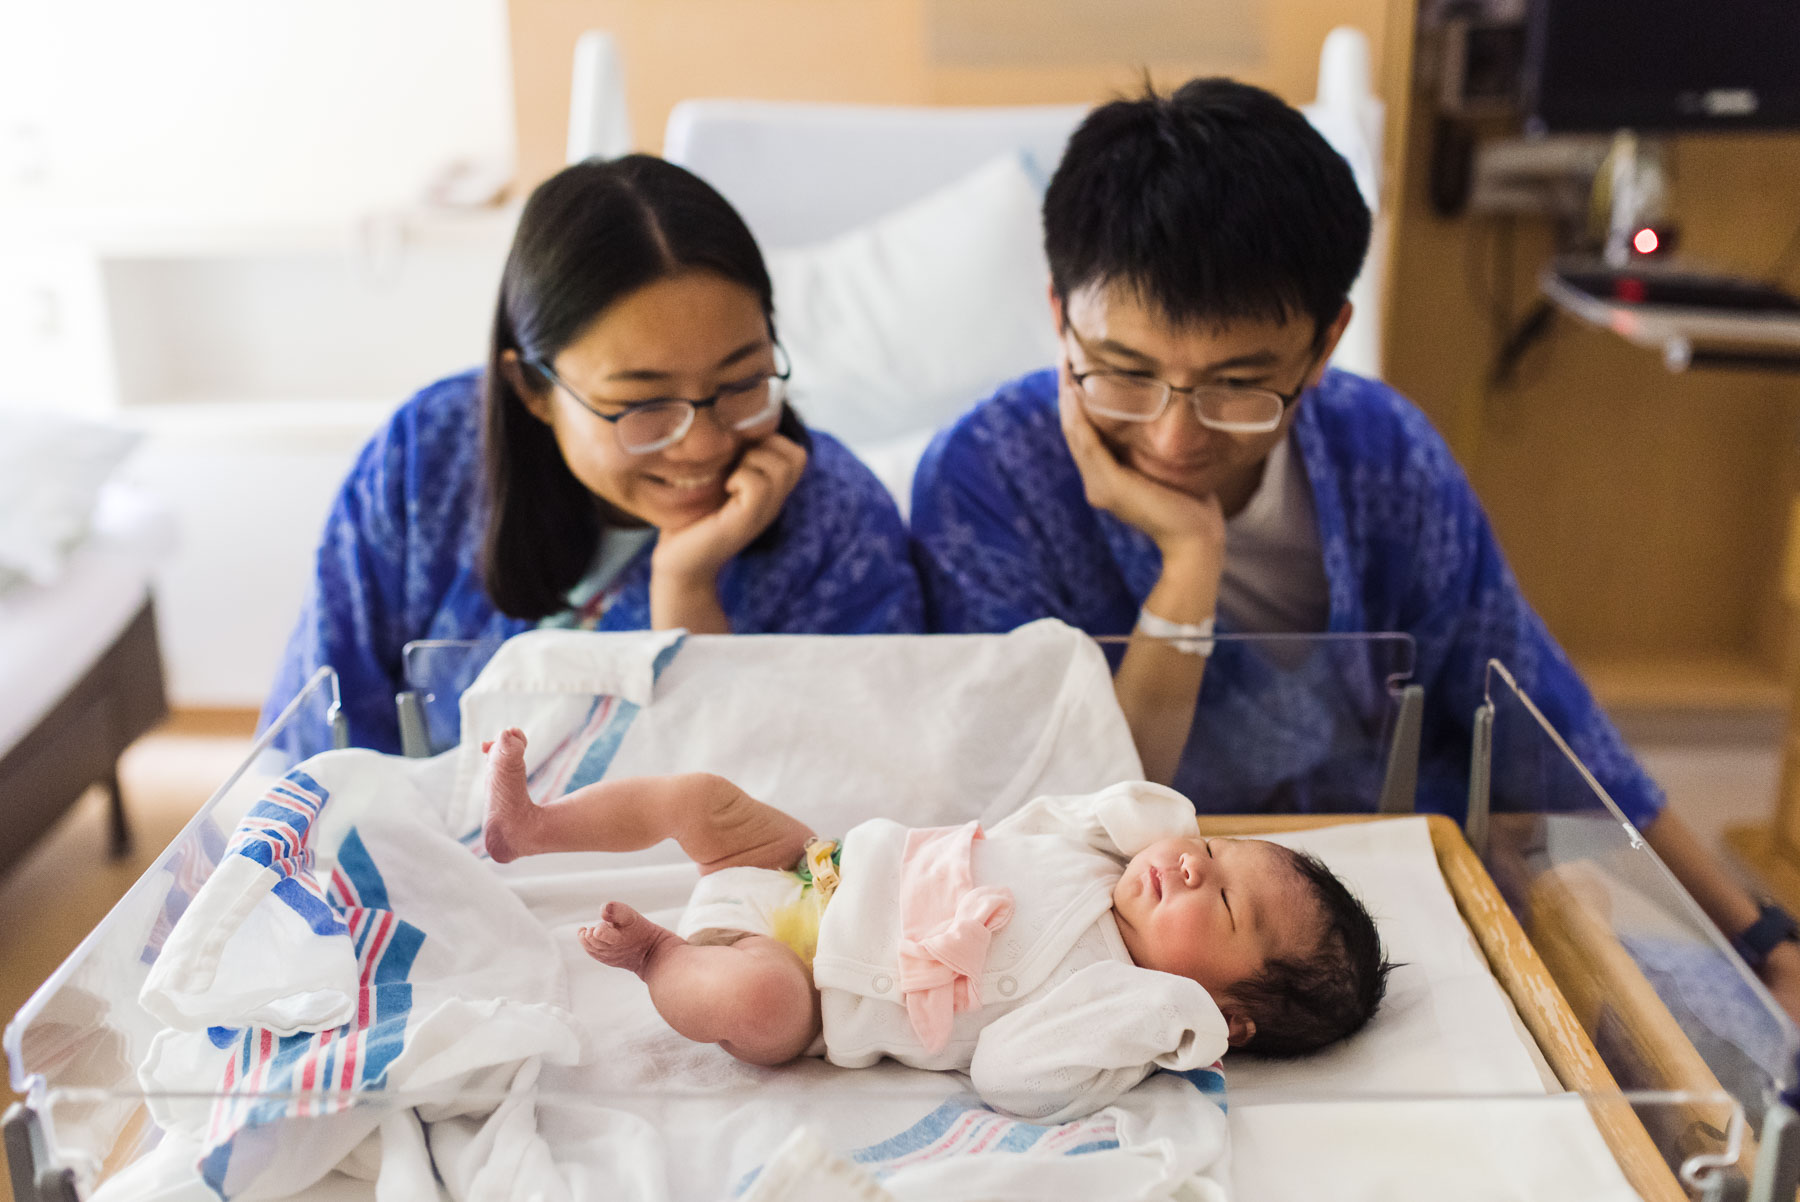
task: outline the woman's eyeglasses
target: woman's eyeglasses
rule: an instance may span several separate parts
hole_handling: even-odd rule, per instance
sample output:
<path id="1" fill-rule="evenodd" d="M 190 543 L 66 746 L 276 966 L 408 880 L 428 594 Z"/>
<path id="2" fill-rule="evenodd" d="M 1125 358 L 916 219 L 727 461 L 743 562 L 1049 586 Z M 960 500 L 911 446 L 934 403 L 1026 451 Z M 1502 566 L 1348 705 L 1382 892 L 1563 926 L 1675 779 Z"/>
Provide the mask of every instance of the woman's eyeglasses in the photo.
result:
<path id="1" fill-rule="evenodd" d="M 627 403 L 622 412 L 608 413 L 563 381 L 544 360 L 530 360 L 527 365 L 561 389 L 593 415 L 611 424 L 622 448 L 629 453 L 648 454 L 676 444 L 690 431 L 698 411 L 709 408 L 720 425 L 734 432 L 748 431 L 778 415 L 786 401 L 791 367 L 779 343 L 775 347 L 777 370 L 771 374 L 760 373 L 723 385 L 709 396 L 700 399 L 662 398 Z"/>

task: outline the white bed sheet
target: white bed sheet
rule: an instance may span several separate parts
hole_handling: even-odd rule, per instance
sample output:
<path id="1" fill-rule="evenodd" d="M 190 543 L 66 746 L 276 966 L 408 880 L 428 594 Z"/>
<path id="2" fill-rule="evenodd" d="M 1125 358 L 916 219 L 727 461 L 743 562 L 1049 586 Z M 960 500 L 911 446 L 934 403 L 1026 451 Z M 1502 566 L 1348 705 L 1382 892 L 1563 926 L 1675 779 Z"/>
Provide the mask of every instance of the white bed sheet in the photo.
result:
<path id="1" fill-rule="evenodd" d="M 1548 1069 L 1471 936 L 1440 873 L 1425 818 L 1345 825 L 1276 836 L 1274 840 L 1318 855 L 1352 886 L 1377 919 L 1394 970 L 1382 1009 L 1363 1033 L 1325 1052 L 1290 1062 L 1231 1056 L 1226 1061 L 1234 1169 L 1239 1196 L 1246 1199 L 1366 1199 L 1384 1202 L 1408 1198 L 1626 1200 L 1635 1198 L 1579 1099 L 1546 1100 Z M 1457 1101 L 1407 1101 L 1404 1095 L 1458 1095 Z M 1333 1104 L 1293 1100 L 1309 1096 L 1340 1098 Z"/>
<path id="2" fill-rule="evenodd" d="M 51 586 L 24 585 L 0 594 L 0 751 L 8 750 L 27 734 L 95 663 L 127 625 L 147 597 L 155 568 L 174 546 L 174 524 L 168 509 L 148 494 L 116 482 L 102 490 L 90 537 L 71 555 L 66 572 Z"/>

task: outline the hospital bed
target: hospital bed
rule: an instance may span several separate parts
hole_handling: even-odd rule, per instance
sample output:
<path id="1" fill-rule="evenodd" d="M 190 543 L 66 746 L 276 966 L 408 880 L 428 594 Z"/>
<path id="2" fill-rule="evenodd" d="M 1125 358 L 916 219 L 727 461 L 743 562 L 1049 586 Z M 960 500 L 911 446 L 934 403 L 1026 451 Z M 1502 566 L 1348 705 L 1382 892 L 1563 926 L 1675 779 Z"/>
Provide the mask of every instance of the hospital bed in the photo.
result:
<path id="1" fill-rule="evenodd" d="M 167 706 L 152 601 L 152 575 L 174 542 L 168 509 L 141 491 L 116 483 L 102 492 L 91 532 L 72 552 L 64 570 L 51 584 L 27 584 L 0 594 L 0 873 L 4 872 L 95 783 L 109 791 L 109 838 L 114 855 L 128 848 L 129 834 L 115 767 L 125 747 L 164 717 Z"/>
<path id="2" fill-rule="evenodd" d="M 494 875 L 532 912 L 528 923 L 484 911 L 518 951 L 549 935 L 581 1047 L 540 1039 L 528 1074 L 512 1061 L 445 1078 L 400 1077 L 343 1093 L 290 1076 L 174 1088 L 168 1005 L 144 992 L 193 948 L 172 933 L 236 856 L 233 841 L 294 765 L 262 745 L 5 1031 L 13 1082 L 30 1100 L 7 1121 L 16 1197 L 206 1197 L 193 1127 L 225 1122 L 233 1161 L 264 1170 L 233 1196 L 284 1196 L 283 1181 L 304 1182 L 306 1197 L 362 1198 L 427 1165 L 447 1197 L 484 1197 L 479 1165 L 501 1147 L 523 1180 L 552 1162 L 568 1197 L 751 1197 L 790 1175 L 852 1163 L 895 1198 L 960 1196 L 946 1185 L 1034 1165 L 981 1150 L 1081 1143 L 1054 1168 L 1066 1176 L 1105 1152 L 1107 1181 L 1137 1181 L 1149 1147 L 1199 1143 L 1148 1139 L 1159 1117 L 1193 1119 L 1216 1100 L 1216 1085 L 1156 1075 L 1097 1127 L 1044 1133 L 974 1107 L 954 1079 L 902 1070 L 750 1069 L 662 1032 L 632 980 L 582 962 L 568 928 L 590 919 L 598 888 L 651 912 L 678 907 L 694 876 L 666 852 L 478 867 L 464 845 L 479 814 L 479 738 L 509 723 L 526 726 L 552 790 L 592 773 L 719 769 L 826 831 L 881 812 L 921 824 L 998 816 L 1033 792 L 1088 789 L 1135 772 L 1135 755 L 1112 699 L 1104 655 L 1076 631 L 1043 622 L 1006 636 L 668 638 L 540 632 L 509 643 L 455 699 L 455 743 L 438 755 L 410 760 L 347 749 L 298 766 L 338 791 L 321 812 L 360 802 L 332 781 L 364 779 L 377 806 L 356 829 L 384 867 L 379 819 L 416 807 L 439 815 L 457 861 L 409 883 L 389 867 L 393 911 L 437 932 L 404 890 L 440 890 L 446 911 Z M 1270 814 L 1255 795 L 1200 823 L 1209 835 L 1267 834 L 1319 853 L 1369 900 L 1399 968 L 1384 1012 L 1350 1043 L 1298 1062 L 1225 1061 L 1228 1163 L 1196 1174 L 1186 1195 L 1154 1188 L 1114 1196 L 1209 1196 L 1193 1182 L 1228 1182 L 1240 1198 L 1370 1197 L 1647 1198 L 1792 1196 L 1791 1073 L 1796 1037 L 1498 664 L 1480 718 L 1468 822 L 1397 813 L 1406 777 L 1409 641 L 1396 635 L 1221 639 L 1216 655 L 1254 656 L 1270 669 L 1271 690 L 1343 688 L 1330 729 L 1292 732 L 1332 776 L 1356 782 L 1340 813 Z M 1680 982 L 1720 973 L 1777 1033 L 1758 1080 L 1747 1083 L 1690 1032 Z M 419 706 L 443 710 L 458 683 L 489 649 L 438 644 L 413 656 Z M 281 721 L 331 725 L 334 683 L 324 670 Z M 513 965 L 508 1003 L 548 1014 L 547 985 Z M 500 1045 L 530 1024 L 498 1019 L 452 1047 Z M 256 972 L 279 976 L 304 950 L 284 950 Z M 189 1025 L 206 1021 L 204 996 L 180 996 Z M 239 1046 L 219 1023 L 186 1036 Z M 325 859 L 356 876 L 345 842 Z M 426 997 L 436 979 L 416 974 L 407 987 Z"/>

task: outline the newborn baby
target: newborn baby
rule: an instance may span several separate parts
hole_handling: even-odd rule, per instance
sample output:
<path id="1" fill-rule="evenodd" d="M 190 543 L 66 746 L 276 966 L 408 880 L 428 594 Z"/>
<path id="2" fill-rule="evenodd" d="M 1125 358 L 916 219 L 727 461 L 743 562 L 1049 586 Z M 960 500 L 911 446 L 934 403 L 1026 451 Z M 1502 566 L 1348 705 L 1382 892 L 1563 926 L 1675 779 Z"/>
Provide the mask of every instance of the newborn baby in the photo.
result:
<path id="1" fill-rule="evenodd" d="M 580 937 L 590 956 L 641 976 L 660 1015 L 680 1034 L 761 1066 L 810 1055 L 861 1068 L 886 1056 L 918 1068 L 967 1071 L 982 1099 L 1004 1112 L 1053 1123 L 1102 1108 L 1160 1066 L 1182 1071 L 1209 1065 L 1231 1046 L 1281 1057 L 1314 1051 L 1359 1030 L 1380 1003 L 1388 969 L 1372 919 L 1341 882 L 1316 859 L 1265 841 L 1198 837 L 1192 804 L 1169 789 L 1146 783 L 1120 784 L 1089 796 L 1039 797 L 992 827 L 909 828 L 883 818 L 861 823 L 834 844 L 716 775 L 695 774 L 602 781 L 540 806 L 527 795 L 523 733 L 508 729 L 491 745 L 486 847 L 496 862 L 548 851 L 635 851 L 673 837 L 703 874 L 676 933 L 613 901 Z"/>

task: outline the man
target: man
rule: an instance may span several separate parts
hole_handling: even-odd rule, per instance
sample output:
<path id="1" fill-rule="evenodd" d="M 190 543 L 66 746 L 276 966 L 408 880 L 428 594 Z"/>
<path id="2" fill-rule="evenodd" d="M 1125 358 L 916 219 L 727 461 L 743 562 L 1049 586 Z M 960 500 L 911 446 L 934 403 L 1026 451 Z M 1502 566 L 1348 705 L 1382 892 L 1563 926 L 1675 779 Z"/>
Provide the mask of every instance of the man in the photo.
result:
<path id="1" fill-rule="evenodd" d="M 1102 105 L 1073 134 L 1043 203 L 1052 314 L 1062 346 L 1059 366 L 1006 385 L 935 439 L 915 478 L 913 521 L 930 622 L 941 631 L 1003 630 L 1048 615 L 1098 635 L 1132 635 L 1115 672 L 1116 691 L 1151 779 L 1174 783 L 1201 806 L 1336 808 L 1331 795 L 1373 796 L 1331 745 L 1344 713 L 1365 713 L 1376 665 L 1333 653 L 1288 670 L 1239 645 L 1211 655 L 1215 620 L 1220 633 L 1404 631 L 1414 636 L 1426 699 L 1419 806 L 1455 812 L 1464 804 L 1472 718 L 1484 695 L 1488 660 L 1500 659 L 1723 932 L 1736 936 L 1786 1010 L 1800 1015 L 1800 954 L 1790 918 L 1744 893 L 1672 813 L 1521 594 L 1466 479 L 1427 418 L 1386 385 L 1325 367 L 1352 313 L 1346 296 L 1367 251 L 1371 219 L 1347 166 L 1300 114 L 1269 93 L 1226 80 L 1198 80 L 1173 93 Z"/>

